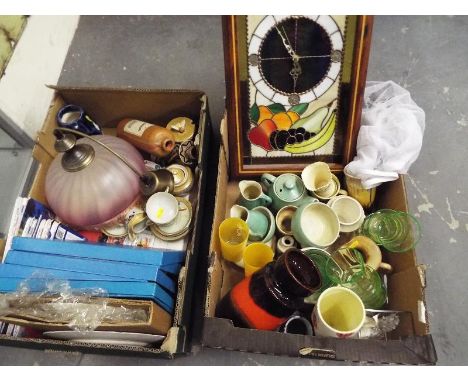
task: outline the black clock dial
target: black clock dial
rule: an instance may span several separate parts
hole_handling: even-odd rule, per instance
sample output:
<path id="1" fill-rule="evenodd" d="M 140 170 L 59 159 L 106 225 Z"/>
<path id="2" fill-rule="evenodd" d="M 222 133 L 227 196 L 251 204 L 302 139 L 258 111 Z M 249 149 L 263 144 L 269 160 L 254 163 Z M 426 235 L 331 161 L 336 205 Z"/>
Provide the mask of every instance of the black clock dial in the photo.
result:
<path id="1" fill-rule="evenodd" d="M 328 73 L 331 63 L 332 44 L 328 35 L 324 28 L 312 20 L 305 17 L 291 17 L 278 23 L 267 32 L 259 51 L 259 68 L 264 79 L 270 87 L 284 94 L 304 93 L 309 91 L 319 84 Z M 300 57 L 299 62 L 302 71 L 295 82 L 291 74 L 293 66 L 293 60 L 285 45 L 280 33 L 296 54 Z"/>

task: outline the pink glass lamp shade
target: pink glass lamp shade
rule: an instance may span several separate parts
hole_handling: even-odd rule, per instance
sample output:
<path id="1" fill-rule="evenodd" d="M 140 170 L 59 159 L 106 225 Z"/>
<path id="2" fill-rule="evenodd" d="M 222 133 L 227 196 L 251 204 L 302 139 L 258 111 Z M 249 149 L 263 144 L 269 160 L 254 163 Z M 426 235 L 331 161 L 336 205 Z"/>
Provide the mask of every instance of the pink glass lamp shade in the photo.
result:
<path id="1" fill-rule="evenodd" d="M 55 134 L 58 139 L 55 146 L 59 152 L 52 162 L 48 170 L 45 182 L 45 193 L 49 206 L 63 222 L 77 228 L 84 229 L 97 229 L 119 219 L 120 216 L 140 198 L 141 177 L 145 172 L 145 167 L 143 159 L 139 152 L 130 144 L 120 138 L 104 135 L 82 138 L 78 140 L 72 135 L 59 133 Z M 92 140 L 93 138 L 108 147 L 106 148 Z M 124 160 L 119 159 L 116 154 L 120 155 Z"/>

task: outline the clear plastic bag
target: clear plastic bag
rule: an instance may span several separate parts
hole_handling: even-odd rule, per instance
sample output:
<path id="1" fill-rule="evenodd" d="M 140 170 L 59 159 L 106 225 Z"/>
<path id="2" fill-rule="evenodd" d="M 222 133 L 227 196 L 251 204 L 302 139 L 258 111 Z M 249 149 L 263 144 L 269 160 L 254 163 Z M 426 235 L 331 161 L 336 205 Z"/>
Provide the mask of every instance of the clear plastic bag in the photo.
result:
<path id="1" fill-rule="evenodd" d="M 360 178 L 365 188 L 375 187 L 383 182 L 397 179 L 399 174 L 405 174 L 419 155 L 422 145 L 425 126 L 425 113 L 412 99 L 408 91 L 392 81 L 384 82 L 367 82 L 364 97 L 361 124 L 357 142 L 357 156 L 346 167 L 346 172 L 353 176 Z"/>
<path id="2" fill-rule="evenodd" d="M 114 306 L 109 304 L 106 291 L 101 289 L 72 290 L 68 281 L 54 278 L 42 272 L 36 272 L 28 279 L 22 282 L 16 292 L 0 295 L 0 317 L 14 317 L 27 319 L 32 321 L 65 324 L 71 329 L 82 332 L 92 331 L 104 323 L 114 323 L 118 322 L 133 323 L 144 323 L 148 321 L 148 311 L 135 308 L 130 309 L 123 306 Z M 42 292 L 30 293 L 38 290 Z"/>

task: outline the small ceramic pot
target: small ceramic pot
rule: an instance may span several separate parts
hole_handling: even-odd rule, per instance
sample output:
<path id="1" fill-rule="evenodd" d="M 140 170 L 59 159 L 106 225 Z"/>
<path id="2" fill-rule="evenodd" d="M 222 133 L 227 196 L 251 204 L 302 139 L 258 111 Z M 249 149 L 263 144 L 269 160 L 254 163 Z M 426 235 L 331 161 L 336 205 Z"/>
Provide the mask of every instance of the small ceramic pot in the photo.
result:
<path id="1" fill-rule="evenodd" d="M 189 118 L 185 117 L 177 117 L 168 122 L 166 128 L 170 130 L 174 136 L 176 142 L 180 143 L 192 139 L 194 135 L 195 131 L 195 125 L 193 121 Z"/>
<path id="2" fill-rule="evenodd" d="M 178 164 L 173 164 L 169 166 L 166 169 L 172 173 L 174 179 L 174 183 L 173 194 L 177 196 L 187 194 L 192 188 L 194 184 L 194 178 L 193 173 L 190 167 Z"/>
<path id="3" fill-rule="evenodd" d="M 284 235 L 292 235 L 292 229 L 291 224 L 292 222 L 292 218 L 294 214 L 298 207 L 290 205 L 292 206 L 286 206 L 280 209 L 277 214 L 276 217 L 276 226 L 279 232 Z"/>
<path id="4" fill-rule="evenodd" d="M 297 247 L 297 244 L 293 237 L 288 235 L 289 236 L 284 236 L 279 239 L 277 243 L 276 250 L 277 256 L 279 256 L 286 252 L 288 249 Z"/>

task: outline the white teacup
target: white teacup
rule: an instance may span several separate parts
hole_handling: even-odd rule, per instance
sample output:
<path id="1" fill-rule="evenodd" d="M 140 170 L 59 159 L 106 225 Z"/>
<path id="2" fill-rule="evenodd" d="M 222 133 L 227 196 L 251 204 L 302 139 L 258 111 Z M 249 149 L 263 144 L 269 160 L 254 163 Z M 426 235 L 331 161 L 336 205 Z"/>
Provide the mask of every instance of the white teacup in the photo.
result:
<path id="1" fill-rule="evenodd" d="M 323 201 L 327 201 L 334 197 L 338 195 L 347 195 L 347 194 L 346 190 L 341 189 L 341 185 L 339 179 L 333 174 L 331 174 L 331 181 L 326 188 L 325 188 L 318 190 L 312 192 L 317 198 Z"/>
<path id="2" fill-rule="evenodd" d="M 165 225 L 171 223 L 176 217 L 178 213 L 179 207 L 177 199 L 171 194 L 167 192 L 157 192 L 150 197 L 147 202 L 145 207 L 146 213 L 149 219 L 153 222 L 159 225 Z"/>
<path id="3" fill-rule="evenodd" d="M 329 200 L 330 201 L 326 204 L 331 207 L 337 215 L 340 223 L 340 232 L 351 232 L 355 231 L 360 228 L 364 220 L 365 216 L 364 210 L 361 204 L 355 199 L 349 196 L 345 195 L 339 195 L 341 196 L 336 196 Z"/>
<path id="4" fill-rule="evenodd" d="M 332 174 L 328 164 L 324 162 L 315 162 L 305 167 L 301 173 L 301 177 L 305 186 L 307 190 L 314 192 L 320 192 L 324 191 L 331 186 L 332 178 Z"/>

